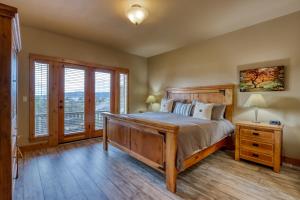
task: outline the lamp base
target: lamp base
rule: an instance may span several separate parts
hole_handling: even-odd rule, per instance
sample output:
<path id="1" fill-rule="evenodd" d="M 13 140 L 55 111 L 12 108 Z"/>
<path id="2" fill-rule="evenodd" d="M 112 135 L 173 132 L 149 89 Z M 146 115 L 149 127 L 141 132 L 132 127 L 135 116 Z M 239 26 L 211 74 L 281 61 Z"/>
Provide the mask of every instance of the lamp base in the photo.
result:
<path id="1" fill-rule="evenodd" d="M 252 122 L 256 123 L 260 123 L 260 121 L 258 121 L 258 108 L 255 108 L 255 120 Z"/>
<path id="2" fill-rule="evenodd" d="M 259 121 L 251 121 L 254 123 L 262 123 Z"/>

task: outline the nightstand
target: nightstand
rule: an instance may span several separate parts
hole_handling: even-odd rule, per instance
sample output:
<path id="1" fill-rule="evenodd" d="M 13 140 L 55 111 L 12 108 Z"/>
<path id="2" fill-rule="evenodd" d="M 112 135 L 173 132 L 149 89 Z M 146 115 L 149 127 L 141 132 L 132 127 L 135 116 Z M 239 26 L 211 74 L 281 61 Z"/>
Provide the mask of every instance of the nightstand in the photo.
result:
<path id="1" fill-rule="evenodd" d="M 275 172 L 280 172 L 281 160 L 282 137 L 283 127 L 282 125 L 272 125 L 265 123 L 243 122 L 236 123 L 235 138 L 235 160 L 243 159 L 266 165 L 272 167 Z"/>

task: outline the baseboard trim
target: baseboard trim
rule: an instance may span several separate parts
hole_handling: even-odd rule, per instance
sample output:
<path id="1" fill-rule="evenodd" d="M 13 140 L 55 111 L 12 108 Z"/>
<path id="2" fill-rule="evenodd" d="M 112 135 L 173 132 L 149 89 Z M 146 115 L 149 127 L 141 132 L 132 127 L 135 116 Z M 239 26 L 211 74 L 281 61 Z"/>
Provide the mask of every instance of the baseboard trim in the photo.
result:
<path id="1" fill-rule="evenodd" d="M 21 146 L 19 147 L 21 152 L 23 153 L 36 150 L 42 149 L 50 147 L 49 143 L 47 142 L 43 142 L 45 143 L 40 143 L 32 144 Z"/>
<path id="2" fill-rule="evenodd" d="M 81 139 L 82 140 L 77 140 L 63 143 L 55 145 L 50 145 L 48 141 L 41 142 L 39 143 L 35 143 L 22 146 L 19 147 L 19 148 L 22 153 L 27 152 L 43 149 L 51 147 L 56 147 L 64 144 L 76 142 L 83 140 L 88 140 L 98 138 L 103 138 L 100 136 L 94 136 L 96 137 Z"/>
<path id="3" fill-rule="evenodd" d="M 287 164 L 289 164 L 295 166 L 300 167 L 300 159 L 292 158 L 284 156 L 283 158 L 283 162 Z"/>

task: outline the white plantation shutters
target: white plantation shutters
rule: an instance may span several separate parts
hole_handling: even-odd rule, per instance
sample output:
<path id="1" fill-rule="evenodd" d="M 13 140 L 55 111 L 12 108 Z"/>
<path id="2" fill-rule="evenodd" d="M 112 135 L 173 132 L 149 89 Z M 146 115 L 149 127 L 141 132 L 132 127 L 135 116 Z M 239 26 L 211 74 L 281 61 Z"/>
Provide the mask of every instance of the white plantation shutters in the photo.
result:
<path id="1" fill-rule="evenodd" d="M 64 70 L 64 126 L 64 134 L 68 134 L 80 132 L 85 132 L 85 70 L 72 68 L 67 68 L 67 66 Z"/>
<path id="2" fill-rule="evenodd" d="M 120 110 L 120 114 L 127 114 L 128 108 L 128 74 L 122 73 L 120 73 L 120 78 L 119 76 L 120 84 L 120 102 L 119 100 L 120 104 L 119 106 Z"/>
<path id="3" fill-rule="evenodd" d="M 103 118 L 101 115 L 101 113 L 106 111 L 110 111 L 111 103 L 111 73 L 103 72 L 95 72 L 95 130 L 99 130 L 103 128 Z"/>
<path id="4" fill-rule="evenodd" d="M 48 91 L 49 87 L 49 64 L 38 62 L 34 62 L 34 135 L 38 137 L 41 136 L 45 136 L 49 134 L 49 127 L 48 123 L 49 115 L 48 111 L 49 109 L 49 95 Z"/>

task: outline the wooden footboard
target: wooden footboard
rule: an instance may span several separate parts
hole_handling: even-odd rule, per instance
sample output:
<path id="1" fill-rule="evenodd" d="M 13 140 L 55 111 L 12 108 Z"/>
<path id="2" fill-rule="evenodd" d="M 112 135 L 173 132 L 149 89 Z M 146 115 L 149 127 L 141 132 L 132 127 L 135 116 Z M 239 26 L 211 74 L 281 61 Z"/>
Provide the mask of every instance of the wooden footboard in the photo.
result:
<path id="1" fill-rule="evenodd" d="M 163 123 L 153 122 L 151 121 L 133 118 L 123 115 L 107 113 L 103 113 L 104 120 L 103 143 L 103 147 L 106 152 L 108 149 L 108 143 L 109 143 L 122 150 L 139 160 L 159 171 L 165 173 L 166 177 L 166 184 L 168 189 L 172 192 L 176 192 L 176 179 L 177 175 L 176 164 L 177 140 L 177 135 L 179 127 L 175 125 Z"/>

